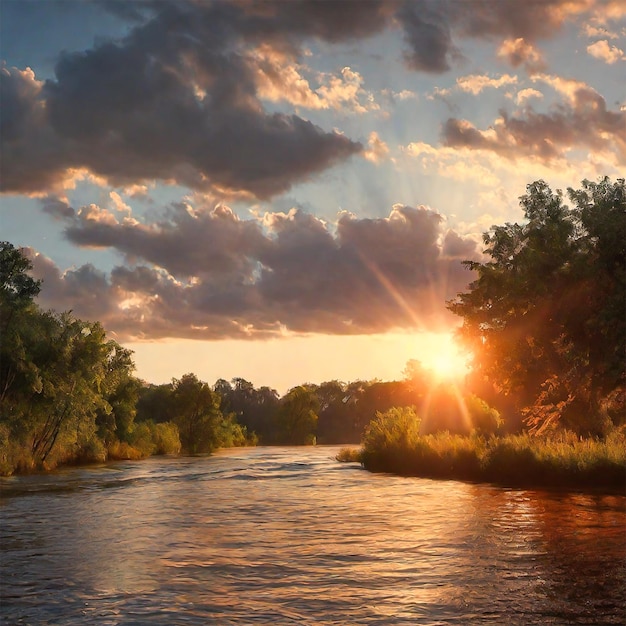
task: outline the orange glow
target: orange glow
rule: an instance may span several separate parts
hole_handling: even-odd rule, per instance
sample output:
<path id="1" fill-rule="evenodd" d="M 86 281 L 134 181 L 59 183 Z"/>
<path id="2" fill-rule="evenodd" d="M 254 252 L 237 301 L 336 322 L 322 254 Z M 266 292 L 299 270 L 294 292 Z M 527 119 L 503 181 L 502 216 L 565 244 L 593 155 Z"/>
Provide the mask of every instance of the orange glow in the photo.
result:
<path id="1" fill-rule="evenodd" d="M 419 358 L 422 364 L 426 369 L 431 370 L 436 380 L 441 381 L 447 380 L 452 381 L 458 381 L 464 378 L 468 373 L 469 369 L 468 365 L 469 355 L 461 350 L 457 344 L 452 333 L 432 333 L 431 348 L 426 354 L 421 354 Z"/>

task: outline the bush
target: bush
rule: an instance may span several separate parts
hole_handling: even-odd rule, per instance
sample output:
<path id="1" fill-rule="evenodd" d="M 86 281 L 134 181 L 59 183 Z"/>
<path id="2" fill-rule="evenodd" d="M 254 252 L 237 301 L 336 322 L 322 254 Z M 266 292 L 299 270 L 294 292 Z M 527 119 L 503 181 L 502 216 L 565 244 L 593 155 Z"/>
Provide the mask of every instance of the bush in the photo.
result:
<path id="1" fill-rule="evenodd" d="M 486 437 L 478 433 L 466 436 L 444 432 L 423 435 L 419 434 L 420 421 L 413 409 L 392 409 L 375 417 L 366 430 L 362 451 L 340 451 L 338 460 L 360 460 L 367 470 L 437 478 L 449 478 L 486 481 L 514 486 L 567 486 L 618 489 L 623 492 L 626 485 L 626 432 L 615 428 L 604 440 L 578 438 L 576 434 L 566 431 L 559 431 L 549 437 L 532 437 L 528 434 Z"/>
<path id="2" fill-rule="evenodd" d="M 142 457 L 147 457 L 155 453 L 157 446 L 154 440 L 151 425 L 149 422 L 141 422 L 134 425 L 132 432 L 130 434 L 130 442 L 133 448 L 137 449 L 140 453 Z"/>
<path id="3" fill-rule="evenodd" d="M 173 422 L 165 422 L 154 425 L 153 430 L 153 438 L 156 448 L 154 454 L 160 455 L 167 454 L 178 454 L 181 449 L 181 445 L 178 428 Z"/>
<path id="4" fill-rule="evenodd" d="M 138 460 L 144 457 L 140 450 L 132 446 L 126 442 L 114 441 L 109 444 L 107 452 L 109 460 Z"/>
<path id="5" fill-rule="evenodd" d="M 355 462 L 362 463 L 362 453 L 360 449 L 354 448 L 342 448 L 335 457 L 337 461 L 342 462 Z"/>

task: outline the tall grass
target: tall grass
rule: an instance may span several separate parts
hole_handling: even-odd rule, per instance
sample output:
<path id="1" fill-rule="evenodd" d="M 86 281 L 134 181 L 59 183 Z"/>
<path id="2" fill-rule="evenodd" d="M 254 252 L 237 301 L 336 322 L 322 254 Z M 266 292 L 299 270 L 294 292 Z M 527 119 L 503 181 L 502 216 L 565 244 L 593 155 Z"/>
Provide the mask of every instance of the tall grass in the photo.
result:
<path id="1" fill-rule="evenodd" d="M 361 451 L 343 451 L 337 456 L 340 460 L 361 462 L 366 469 L 377 472 L 388 472 L 405 475 L 493 482 L 513 486 L 556 486 L 602 488 L 626 492 L 626 432 L 616 430 L 603 440 L 589 439 L 581 440 L 571 432 L 564 431 L 545 438 L 532 437 L 526 434 L 501 437 L 476 434 L 466 436 L 444 433 L 420 435 L 420 419 L 412 409 L 393 409 L 376 417 L 366 431 Z"/>

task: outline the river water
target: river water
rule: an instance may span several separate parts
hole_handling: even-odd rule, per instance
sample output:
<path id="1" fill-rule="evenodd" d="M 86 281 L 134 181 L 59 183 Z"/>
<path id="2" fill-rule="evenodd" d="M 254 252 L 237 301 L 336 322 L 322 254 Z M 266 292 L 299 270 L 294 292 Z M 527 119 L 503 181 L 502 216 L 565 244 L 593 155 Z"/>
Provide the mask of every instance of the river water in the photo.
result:
<path id="1" fill-rule="evenodd" d="M 0 568 L 1 624 L 110 625 L 241 624 L 626 624 L 626 497 L 505 489 L 493 486 L 372 474 L 355 465 L 335 462 L 338 447 L 256 448 L 224 450 L 208 458 L 159 458 L 58 471 L 51 474 L 10 478 L 2 481 Z"/>

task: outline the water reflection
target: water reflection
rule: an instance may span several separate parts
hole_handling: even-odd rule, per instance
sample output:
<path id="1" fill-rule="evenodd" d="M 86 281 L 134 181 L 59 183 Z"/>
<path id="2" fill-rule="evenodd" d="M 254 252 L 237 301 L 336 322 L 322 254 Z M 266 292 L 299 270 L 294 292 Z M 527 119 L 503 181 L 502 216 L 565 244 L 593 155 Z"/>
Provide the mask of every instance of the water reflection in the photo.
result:
<path id="1" fill-rule="evenodd" d="M 626 619 L 626 498 L 509 490 L 488 486 L 376 475 L 333 461 L 337 448 L 227 450 L 211 458 L 151 460 L 13 481 L 2 486 L 2 623 L 122 624 L 235 623 L 465 624 L 624 623 Z"/>

